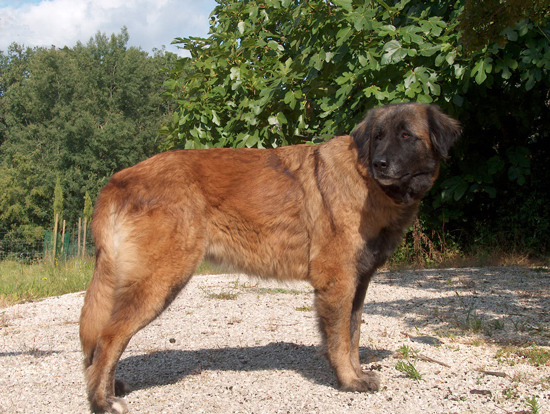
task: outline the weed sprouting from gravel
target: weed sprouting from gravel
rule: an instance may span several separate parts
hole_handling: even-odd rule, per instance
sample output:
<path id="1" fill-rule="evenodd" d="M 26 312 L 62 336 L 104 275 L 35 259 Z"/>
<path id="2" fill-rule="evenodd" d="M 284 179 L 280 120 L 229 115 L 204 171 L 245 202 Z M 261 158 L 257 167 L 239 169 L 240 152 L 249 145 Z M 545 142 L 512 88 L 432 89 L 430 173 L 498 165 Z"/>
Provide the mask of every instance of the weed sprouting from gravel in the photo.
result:
<path id="1" fill-rule="evenodd" d="M 305 295 L 313 293 L 306 290 L 302 290 L 279 287 L 259 287 L 259 283 L 253 283 L 245 281 L 243 282 L 238 278 L 220 291 L 220 287 L 215 288 L 212 286 L 202 286 L 200 288 L 209 299 L 228 300 L 234 300 L 242 293 L 250 293 L 257 294 L 258 296 L 266 294 L 271 295 L 283 294 L 298 295 Z M 303 307 L 303 311 L 311 310 L 311 308 Z"/>
<path id="2" fill-rule="evenodd" d="M 403 373 L 410 378 L 416 380 L 421 380 L 422 376 L 421 375 L 412 362 L 408 361 L 398 361 L 395 367 L 397 370 Z"/>
<path id="3" fill-rule="evenodd" d="M 480 332 L 483 326 L 483 322 L 481 318 L 477 314 L 476 310 L 473 308 L 468 308 L 467 313 L 465 320 L 461 322 L 457 321 L 460 328 L 466 331 L 470 331 L 476 333 Z"/>
<path id="4" fill-rule="evenodd" d="M 228 300 L 234 300 L 239 296 L 240 292 L 236 292 L 225 290 L 223 290 L 219 292 L 214 292 L 210 290 L 205 287 L 200 288 L 209 299 Z"/>
<path id="5" fill-rule="evenodd" d="M 462 296 L 457 292 L 455 292 L 457 297 L 460 301 L 466 312 L 465 318 L 461 318 L 457 315 L 455 315 L 455 322 L 457 326 L 460 330 L 470 332 L 477 333 L 481 331 L 483 327 L 483 322 L 482 318 L 478 316 L 477 311 L 474 305 L 467 306 L 466 302 Z"/>
<path id="6" fill-rule="evenodd" d="M 546 349 L 534 345 L 527 347 L 512 346 L 510 345 L 498 350 L 495 356 L 500 363 L 506 363 L 511 366 L 513 366 L 517 363 L 524 362 L 538 367 L 550 364 L 550 351 Z"/>
<path id="7" fill-rule="evenodd" d="M 403 359 L 407 359 L 412 356 L 416 356 L 417 353 L 418 355 L 418 351 L 416 350 L 414 350 L 407 345 L 403 344 L 397 351 L 401 356 Z"/>
<path id="8" fill-rule="evenodd" d="M 293 289 L 277 288 L 254 288 L 255 291 L 260 294 L 290 294 L 294 295 L 303 294 L 304 292 L 297 290 Z"/>
<path id="9" fill-rule="evenodd" d="M 530 397 L 532 398 L 527 398 L 526 397 L 525 402 L 529 409 L 530 413 L 531 414 L 538 414 L 541 412 L 541 408 L 543 408 L 539 405 L 538 401 L 535 396 Z"/>
<path id="10" fill-rule="evenodd" d="M 394 368 L 403 373 L 408 377 L 415 380 L 421 380 L 422 376 L 416 368 L 413 362 L 409 361 L 399 360 Z M 419 351 L 413 349 L 407 345 L 403 344 L 397 351 L 397 355 L 404 359 L 407 359 L 411 357 L 415 359 L 415 362 Z"/>
<path id="11" fill-rule="evenodd" d="M 519 395 L 517 390 L 516 387 L 508 387 L 503 391 L 503 395 L 505 399 L 509 400 L 513 400 L 518 398 Z"/>
<path id="12" fill-rule="evenodd" d="M 505 325 L 503 321 L 498 320 L 494 320 L 492 323 L 491 327 L 496 330 L 503 330 L 505 329 Z"/>
<path id="13" fill-rule="evenodd" d="M 217 293 L 213 292 L 205 292 L 208 298 L 212 299 L 229 300 L 235 300 L 239 295 L 240 294 L 236 292 L 222 291 Z"/>

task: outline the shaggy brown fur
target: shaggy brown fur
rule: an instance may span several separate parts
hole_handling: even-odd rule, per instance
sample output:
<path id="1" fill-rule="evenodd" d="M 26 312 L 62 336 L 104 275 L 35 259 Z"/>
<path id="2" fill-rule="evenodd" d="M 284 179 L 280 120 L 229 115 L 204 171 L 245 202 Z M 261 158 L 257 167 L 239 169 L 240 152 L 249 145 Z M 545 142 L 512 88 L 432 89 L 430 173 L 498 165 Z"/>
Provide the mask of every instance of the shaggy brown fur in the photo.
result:
<path id="1" fill-rule="evenodd" d="M 270 278 L 308 280 L 315 289 L 315 304 L 328 358 L 343 390 L 358 391 L 379 390 L 379 378 L 374 372 L 362 372 L 359 357 L 359 341 L 361 317 L 366 290 L 374 271 L 387 259 L 414 218 L 421 198 L 431 186 L 438 173 L 439 162 L 459 135 L 459 124 L 433 107 L 419 104 L 400 104 L 373 109 L 350 136 L 341 136 L 318 146 L 299 145 L 267 150 L 237 149 L 183 150 L 160 154 L 114 175 L 97 200 L 92 225 L 97 255 L 95 272 L 87 292 L 80 322 L 80 336 L 85 358 L 85 374 L 92 411 L 127 412 L 126 402 L 114 396 L 124 388 L 115 378 L 116 365 L 131 337 L 160 314 L 184 287 L 202 260 L 208 259 L 228 264 L 249 274 Z"/>

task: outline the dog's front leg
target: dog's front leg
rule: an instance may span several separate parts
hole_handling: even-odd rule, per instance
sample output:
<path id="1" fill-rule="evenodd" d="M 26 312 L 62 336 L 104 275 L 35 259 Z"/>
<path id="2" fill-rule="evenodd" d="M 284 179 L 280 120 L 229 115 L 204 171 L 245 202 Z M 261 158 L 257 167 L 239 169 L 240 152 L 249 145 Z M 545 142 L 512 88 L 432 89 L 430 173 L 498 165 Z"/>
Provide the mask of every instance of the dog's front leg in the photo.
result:
<path id="1" fill-rule="evenodd" d="M 336 276 L 332 275 L 331 281 L 316 289 L 315 303 L 319 318 L 320 328 L 324 338 L 328 358 L 336 374 L 341 389 L 347 391 L 375 391 L 379 389 L 379 379 L 376 373 L 361 373 L 360 366 L 358 371 L 355 366 L 359 364 L 358 359 L 358 342 L 359 338 L 357 322 L 358 313 L 354 306 L 357 288 L 353 276 L 340 275 Z M 362 303 L 364 292 L 359 295 Z M 352 322 L 355 327 L 352 334 Z M 366 285 L 363 290 L 366 291 Z"/>
<path id="2" fill-rule="evenodd" d="M 360 278 L 353 300 L 350 322 L 351 353 L 351 360 L 357 374 L 360 376 L 364 374 L 361 367 L 359 356 L 359 351 L 360 335 L 364 302 L 367 290 L 372 274 L 370 274 Z"/>

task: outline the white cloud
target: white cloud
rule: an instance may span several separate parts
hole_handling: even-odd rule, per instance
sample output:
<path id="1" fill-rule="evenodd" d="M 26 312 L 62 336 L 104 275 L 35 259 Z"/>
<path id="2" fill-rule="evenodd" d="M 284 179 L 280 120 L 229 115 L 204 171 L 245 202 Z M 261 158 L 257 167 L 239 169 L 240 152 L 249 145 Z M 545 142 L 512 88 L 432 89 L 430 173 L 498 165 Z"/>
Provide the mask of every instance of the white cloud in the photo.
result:
<path id="1" fill-rule="evenodd" d="M 24 0 L 22 1 L 0 2 L 0 50 L 5 51 L 12 42 L 32 47 L 39 46 L 73 47 L 78 40 L 85 44 L 98 30 L 107 34 L 118 33 L 123 26 L 127 26 L 130 37 L 129 46 L 141 46 L 143 50 L 150 52 L 154 48 L 161 48 L 164 44 L 169 51 L 177 52 L 176 47 L 169 45 L 175 37 L 199 36 L 204 37 L 208 34 L 208 16 L 216 4 L 214 0 L 61 0 L 40 1 Z"/>

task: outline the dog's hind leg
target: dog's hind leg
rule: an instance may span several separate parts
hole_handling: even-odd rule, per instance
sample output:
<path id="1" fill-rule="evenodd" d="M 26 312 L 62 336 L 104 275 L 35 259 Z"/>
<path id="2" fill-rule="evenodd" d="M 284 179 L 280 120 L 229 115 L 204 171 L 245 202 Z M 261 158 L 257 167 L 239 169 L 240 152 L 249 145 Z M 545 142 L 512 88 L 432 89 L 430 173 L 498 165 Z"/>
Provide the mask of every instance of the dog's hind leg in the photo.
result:
<path id="1" fill-rule="evenodd" d="M 96 252 L 96 263 L 94 271 L 94 275 L 88 287 L 80 317 L 80 337 L 82 348 L 84 355 L 84 369 L 88 368 L 92 363 L 93 358 L 97 345 L 98 338 L 108 321 L 111 315 L 114 301 L 114 296 L 113 263 L 108 255 L 103 250 L 98 248 Z"/>
<path id="2" fill-rule="evenodd" d="M 135 222 L 126 235 L 118 244 L 111 276 L 107 277 L 102 273 L 95 274 L 82 311 L 81 326 L 83 348 L 85 352 L 85 375 L 87 384 L 88 398 L 93 412 L 127 413 L 127 406 L 124 400 L 114 395 L 120 388 L 120 382 L 115 383 L 115 372 L 118 361 L 132 336 L 158 316 L 170 303 L 187 283 L 204 256 L 203 237 L 199 236 L 199 227 L 189 228 L 185 236 L 178 231 L 168 230 L 169 217 L 160 216 L 154 221 L 142 223 Z M 102 319 L 99 323 L 92 324 L 93 312 L 98 312 Z M 102 297 L 101 291 L 106 294 L 107 300 L 96 299 Z"/>
<path id="3" fill-rule="evenodd" d="M 120 398 L 115 397 L 115 372 L 118 361 L 132 336 L 158 316 L 163 311 L 191 277 L 192 271 L 182 273 L 180 268 L 177 273 L 172 269 L 160 267 L 150 275 L 128 286 L 121 287 L 117 289 L 114 296 L 115 300 L 111 316 L 99 336 L 93 358 L 85 373 L 88 387 L 88 397 L 93 412 L 126 413 L 127 409 L 126 403 Z"/>

